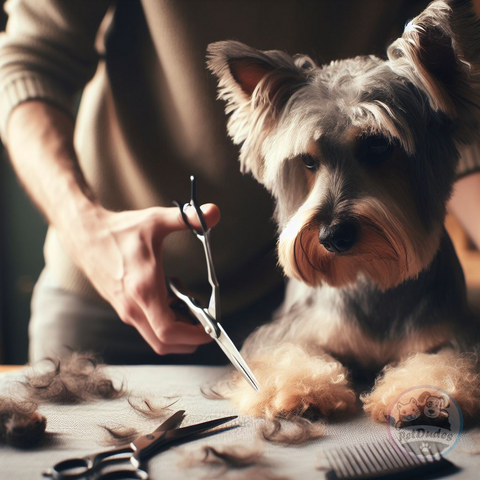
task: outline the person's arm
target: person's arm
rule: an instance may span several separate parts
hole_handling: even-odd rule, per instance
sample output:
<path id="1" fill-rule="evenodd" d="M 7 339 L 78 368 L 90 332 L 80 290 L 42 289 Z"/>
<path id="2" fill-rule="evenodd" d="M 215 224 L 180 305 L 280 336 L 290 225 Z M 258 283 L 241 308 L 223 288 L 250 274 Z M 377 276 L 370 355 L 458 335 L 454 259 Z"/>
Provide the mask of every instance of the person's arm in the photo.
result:
<path id="1" fill-rule="evenodd" d="M 158 354 L 193 352 L 201 344 L 211 340 L 200 326 L 179 322 L 175 314 L 169 307 L 162 265 L 161 251 L 163 238 L 173 231 L 185 229 L 185 225 L 177 208 L 152 208 L 144 210 L 113 213 L 106 210 L 98 203 L 87 185 L 79 168 L 73 146 L 73 123 L 70 117 L 59 109 L 42 101 L 31 101 L 20 104 L 13 112 L 8 122 L 7 135 L 10 157 L 16 171 L 28 192 L 58 233 L 63 244 L 74 260 L 97 290 L 114 308 L 124 322 L 135 327 Z M 208 225 L 212 226 L 219 220 L 219 211 L 214 205 L 208 205 L 203 208 Z M 190 217 L 193 224 L 197 223 L 194 215 Z"/>
<path id="2" fill-rule="evenodd" d="M 210 340 L 201 327 L 179 322 L 173 311 L 169 308 L 162 266 L 161 250 L 163 238 L 172 231 L 186 228 L 176 208 L 152 208 L 147 210 L 115 213 L 105 210 L 97 201 L 86 183 L 78 164 L 73 145 L 74 107 L 78 93 L 94 74 L 99 58 L 94 46 L 98 29 L 110 4 L 110 0 L 86 0 L 78 1 L 52 0 L 18 0 L 9 4 L 7 31 L 0 44 L 0 131 L 12 163 L 26 190 L 55 229 L 72 258 L 102 296 L 109 301 L 125 323 L 134 325 L 158 354 L 191 352 L 200 344 Z M 217 222 L 220 214 L 215 206 L 207 206 L 205 212 L 210 226 Z"/>
<path id="3" fill-rule="evenodd" d="M 449 203 L 449 209 L 461 223 L 465 230 L 478 249 L 480 249 L 480 172 L 476 172 L 463 177 L 456 182 L 452 197 Z"/>

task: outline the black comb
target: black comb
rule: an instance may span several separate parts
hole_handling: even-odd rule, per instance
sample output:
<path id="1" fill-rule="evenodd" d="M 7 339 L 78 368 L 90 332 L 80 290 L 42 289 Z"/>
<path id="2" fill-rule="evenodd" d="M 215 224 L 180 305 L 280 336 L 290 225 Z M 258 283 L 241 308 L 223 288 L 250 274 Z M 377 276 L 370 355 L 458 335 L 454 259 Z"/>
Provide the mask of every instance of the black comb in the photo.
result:
<path id="1" fill-rule="evenodd" d="M 416 452 L 410 447 L 410 453 L 401 451 L 398 447 L 394 446 L 391 441 L 386 440 L 382 442 L 359 444 L 324 450 L 325 456 L 331 468 L 327 473 L 326 477 L 330 480 L 341 479 L 387 479 L 424 478 L 428 475 L 441 474 L 450 473 L 459 469 L 452 463 L 441 456 L 436 444 L 428 447 L 428 451 Z"/>

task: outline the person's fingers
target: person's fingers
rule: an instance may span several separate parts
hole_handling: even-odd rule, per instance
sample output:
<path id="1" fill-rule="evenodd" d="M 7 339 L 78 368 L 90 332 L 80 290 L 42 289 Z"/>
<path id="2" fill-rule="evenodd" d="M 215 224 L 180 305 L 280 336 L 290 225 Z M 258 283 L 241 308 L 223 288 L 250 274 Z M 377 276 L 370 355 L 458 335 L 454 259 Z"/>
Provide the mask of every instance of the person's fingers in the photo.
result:
<path id="1" fill-rule="evenodd" d="M 166 235 L 175 231 L 188 229 L 178 208 L 174 207 L 167 208 L 163 207 L 159 207 L 159 225 L 162 229 L 165 235 Z M 214 204 L 205 204 L 200 207 L 204 218 L 208 228 L 214 227 L 220 221 L 220 209 Z M 188 208 L 184 211 L 193 227 L 200 229 L 200 222 L 194 207 L 186 207 Z"/>
<path id="2" fill-rule="evenodd" d="M 187 343 L 180 342 L 176 344 L 171 341 L 165 342 L 160 339 L 155 332 L 140 308 L 132 306 L 129 313 L 130 318 L 125 322 L 135 328 L 154 351 L 159 355 L 174 354 L 183 354 L 194 353 L 200 343 Z M 169 334 L 165 338 L 169 339 Z"/>
<path id="3" fill-rule="evenodd" d="M 193 325 L 189 323 L 181 321 L 179 314 L 170 308 L 170 303 L 167 294 L 163 272 L 157 271 L 156 278 L 152 278 L 148 281 L 148 275 L 144 284 L 137 284 L 131 288 L 134 302 L 141 311 L 141 318 L 147 320 L 156 338 L 163 344 L 173 344 L 196 345 L 207 343 L 211 341 L 211 337 L 205 333 L 203 326 L 198 324 Z M 153 342 L 152 338 L 149 343 Z"/>
<path id="4" fill-rule="evenodd" d="M 162 343 L 167 344 L 199 345 L 209 343 L 213 340 L 209 335 L 206 334 L 203 326 L 198 324 L 194 325 L 180 321 L 173 321 L 170 319 L 164 319 L 155 326 L 152 326 L 156 335 Z"/>

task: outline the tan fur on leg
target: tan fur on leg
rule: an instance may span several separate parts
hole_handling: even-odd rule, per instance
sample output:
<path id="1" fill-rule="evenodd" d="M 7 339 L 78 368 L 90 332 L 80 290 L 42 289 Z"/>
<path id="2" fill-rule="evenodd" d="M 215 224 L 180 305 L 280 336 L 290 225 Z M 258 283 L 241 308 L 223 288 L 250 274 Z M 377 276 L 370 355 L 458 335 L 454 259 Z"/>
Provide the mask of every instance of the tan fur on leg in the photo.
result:
<path id="1" fill-rule="evenodd" d="M 262 416 L 272 419 L 278 416 L 287 417 L 304 413 L 307 409 L 312 408 L 325 415 L 340 411 L 353 411 L 355 407 L 355 394 L 349 387 L 346 368 L 328 355 L 312 356 L 302 347 L 291 344 L 283 344 L 278 347 L 251 359 L 249 363 L 261 386 L 261 392 L 255 392 L 242 377 L 236 376 L 231 383 L 229 391 L 221 391 L 224 395 L 235 403 L 243 413 L 255 416 Z"/>
<path id="2" fill-rule="evenodd" d="M 364 394 L 361 398 L 364 403 L 364 408 L 371 416 L 374 421 L 381 422 L 386 422 L 386 418 L 393 403 L 402 392 L 415 386 L 430 385 L 445 391 L 455 399 L 461 409 L 465 422 L 480 414 L 480 377 L 477 362 L 477 356 L 473 354 L 463 354 L 457 353 L 450 349 L 446 349 L 434 354 L 418 353 L 409 357 L 404 361 L 395 366 L 387 366 L 384 370 L 383 375 L 377 379 L 374 389 L 370 394 Z M 409 393 L 399 401 L 408 402 Z"/>

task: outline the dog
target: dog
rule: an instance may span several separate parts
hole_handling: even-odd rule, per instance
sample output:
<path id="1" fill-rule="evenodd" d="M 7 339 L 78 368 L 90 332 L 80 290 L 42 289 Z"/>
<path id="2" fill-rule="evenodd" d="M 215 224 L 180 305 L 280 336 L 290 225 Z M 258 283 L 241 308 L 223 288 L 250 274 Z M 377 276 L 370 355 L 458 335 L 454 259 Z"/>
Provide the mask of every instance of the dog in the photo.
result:
<path id="1" fill-rule="evenodd" d="M 227 129 L 235 144 L 241 145 L 239 158 L 242 171 L 253 175 L 273 195 L 278 233 L 278 261 L 289 279 L 284 303 L 273 321 L 255 330 L 241 350 L 261 384 L 261 392 L 254 392 L 240 376 L 233 376 L 221 394 L 235 402 L 243 413 L 272 419 L 276 417 L 287 418 L 313 410 L 325 416 L 354 411 L 358 402 L 350 371 L 380 372 L 371 391 L 361 395 L 362 406 L 374 421 L 385 422 L 391 406 L 402 400 L 401 393 L 418 385 L 433 385 L 453 396 L 467 421 L 480 413 L 480 385 L 476 349 L 479 339 L 479 320 L 469 312 L 462 269 L 443 224 L 461 148 L 479 140 L 480 88 L 480 23 L 469 0 L 436 0 L 406 26 L 403 35 L 389 46 L 385 59 L 367 55 L 319 66 L 307 55 L 290 56 L 282 51 L 260 51 L 236 41 L 221 41 L 208 46 L 208 67 L 218 79 L 219 98 L 226 101 Z"/>

